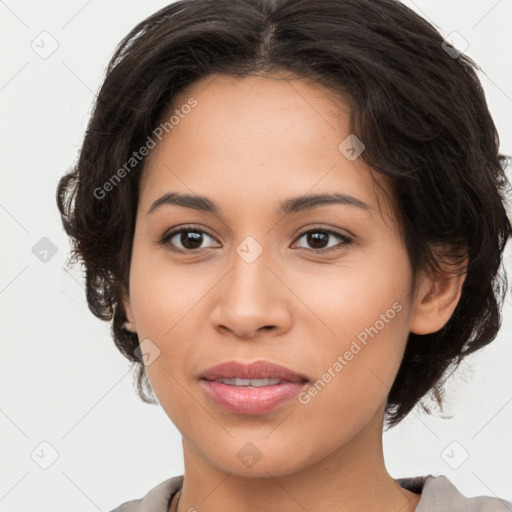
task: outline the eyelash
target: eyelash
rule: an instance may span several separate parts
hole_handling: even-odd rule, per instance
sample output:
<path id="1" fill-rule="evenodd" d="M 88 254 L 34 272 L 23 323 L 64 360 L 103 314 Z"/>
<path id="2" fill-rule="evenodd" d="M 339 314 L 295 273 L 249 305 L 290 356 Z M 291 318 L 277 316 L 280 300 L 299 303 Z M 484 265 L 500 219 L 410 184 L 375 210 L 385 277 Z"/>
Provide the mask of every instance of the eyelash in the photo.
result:
<path id="1" fill-rule="evenodd" d="M 178 249 L 171 247 L 170 240 L 175 236 L 184 232 L 193 232 L 205 234 L 214 239 L 214 237 L 204 230 L 199 228 L 198 226 L 188 225 L 164 234 L 158 241 L 158 244 L 167 248 L 174 252 L 194 254 L 203 250 L 204 249 L 195 249 L 191 250 L 183 249 Z M 329 253 L 333 251 L 340 250 L 354 242 L 350 237 L 336 231 L 329 229 L 317 227 L 313 227 L 298 234 L 294 241 L 297 241 L 305 235 L 309 233 L 315 233 L 320 232 L 332 235 L 342 240 L 342 244 L 341 247 L 332 247 L 325 249 L 305 249 L 317 253 Z M 300 249 L 304 249 L 306 248 L 301 247 Z"/>

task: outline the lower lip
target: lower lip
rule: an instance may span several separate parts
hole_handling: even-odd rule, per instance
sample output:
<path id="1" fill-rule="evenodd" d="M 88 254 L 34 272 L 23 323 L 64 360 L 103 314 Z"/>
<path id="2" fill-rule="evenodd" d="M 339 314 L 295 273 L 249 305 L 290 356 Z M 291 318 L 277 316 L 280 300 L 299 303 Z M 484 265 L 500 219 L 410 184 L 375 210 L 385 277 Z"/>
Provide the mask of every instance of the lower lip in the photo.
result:
<path id="1" fill-rule="evenodd" d="M 300 393 L 303 389 L 306 383 L 305 381 L 297 382 L 284 381 L 277 385 L 257 387 L 245 387 L 228 385 L 215 381 L 201 379 L 202 385 L 212 400 L 222 408 L 228 411 L 244 415 L 251 415 L 267 413 L 279 407 Z"/>

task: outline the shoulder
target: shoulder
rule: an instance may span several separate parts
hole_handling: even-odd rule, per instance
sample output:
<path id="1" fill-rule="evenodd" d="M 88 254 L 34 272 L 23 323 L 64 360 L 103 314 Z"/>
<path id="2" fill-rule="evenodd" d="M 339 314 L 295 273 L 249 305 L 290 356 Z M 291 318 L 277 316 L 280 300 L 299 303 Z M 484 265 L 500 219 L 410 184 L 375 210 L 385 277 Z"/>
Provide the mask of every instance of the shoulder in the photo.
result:
<path id="1" fill-rule="evenodd" d="M 168 512 L 171 498 L 181 487 L 183 482 L 183 474 L 166 480 L 162 482 L 147 492 L 147 494 L 141 498 L 128 501 L 123 503 L 109 512 Z"/>
<path id="2" fill-rule="evenodd" d="M 435 476 L 429 475 L 423 477 L 405 478 L 396 480 L 404 487 L 416 492 L 421 492 L 421 498 L 415 512 L 508 512 L 512 512 L 512 502 L 507 501 L 496 497 L 486 496 L 466 497 L 460 492 L 446 476 Z"/>

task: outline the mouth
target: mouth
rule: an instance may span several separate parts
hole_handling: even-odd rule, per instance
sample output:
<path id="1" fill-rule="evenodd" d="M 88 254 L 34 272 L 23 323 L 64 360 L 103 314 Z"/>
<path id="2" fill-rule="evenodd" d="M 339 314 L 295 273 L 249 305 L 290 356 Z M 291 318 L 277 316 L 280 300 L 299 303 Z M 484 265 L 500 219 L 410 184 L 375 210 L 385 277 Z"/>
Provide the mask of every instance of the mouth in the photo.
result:
<path id="1" fill-rule="evenodd" d="M 292 371 L 288 368 L 265 361 L 260 361 L 249 363 L 230 361 L 211 368 L 201 374 L 199 380 L 209 399 L 225 411 L 245 415 L 252 415 L 268 413 L 283 405 L 303 390 L 309 381 L 306 376 Z"/>
<path id="2" fill-rule="evenodd" d="M 300 382 L 308 381 L 308 377 L 283 366 L 267 361 L 245 362 L 233 361 L 229 361 L 210 368 L 201 374 L 200 378 L 212 381 L 219 379 L 223 380 L 225 384 L 230 385 L 245 386 L 250 385 L 256 387 L 266 385 L 277 385 L 279 382 L 268 383 L 268 381 L 277 381 Z"/>
<path id="3" fill-rule="evenodd" d="M 232 386 L 257 388 L 262 387 L 277 385 L 284 381 L 280 379 L 267 379 L 269 378 L 261 379 L 254 379 L 232 378 L 219 378 L 214 380 L 223 384 Z"/>

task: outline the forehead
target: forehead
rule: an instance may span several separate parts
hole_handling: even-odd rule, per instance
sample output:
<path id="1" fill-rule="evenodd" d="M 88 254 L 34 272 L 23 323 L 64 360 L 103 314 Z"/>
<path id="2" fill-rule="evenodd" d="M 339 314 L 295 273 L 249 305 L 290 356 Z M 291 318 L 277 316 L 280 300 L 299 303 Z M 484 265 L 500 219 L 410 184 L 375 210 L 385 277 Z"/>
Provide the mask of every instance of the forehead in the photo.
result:
<path id="1" fill-rule="evenodd" d="M 314 82 L 282 75 L 237 78 L 220 75 L 211 75 L 193 84 L 178 95 L 164 117 L 164 121 L 174 115 L 174 123 L 147 159 L 141 186 L 141 202 L 147 211 L 152 201 L 169 190 L 215 196 L 220 204 L 224 202 L 234 206 L 233 198 L 240 198 L 240 203 L 247 207 L 260 205 L 262 197 L 273 204 L 272 199 L 316 193 L 338 192 L 352 195 L 367 203 L 375 203 L 375 184 L 369 169 L 361 157 L 351 161 L 339 146 L 349 135 L 349 108 L 341 96 L 336 96 L 328 89 Z M 192 108 L 183 106 L 195 104 Z"/>

